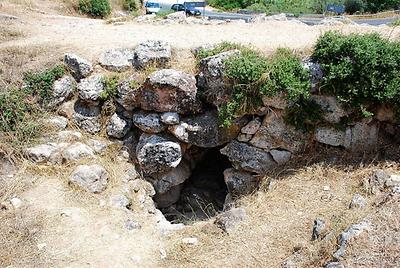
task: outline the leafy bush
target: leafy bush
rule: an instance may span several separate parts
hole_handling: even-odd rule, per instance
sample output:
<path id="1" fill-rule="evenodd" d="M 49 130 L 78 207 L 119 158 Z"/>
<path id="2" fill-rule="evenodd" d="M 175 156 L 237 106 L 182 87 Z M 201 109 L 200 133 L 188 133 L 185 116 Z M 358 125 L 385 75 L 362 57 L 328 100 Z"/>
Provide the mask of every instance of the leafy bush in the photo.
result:
<path id="1" fill-rule="evenodd" d="M 366 4 L 364 0 L 346 0 L 344 4 L 345 5 L 345 9 L 347 13 L 353 14 L 357 12 L 364 12 L 365 7 L 365 3 Z"/>
<path id="2" fill-rule="evenodd" d="M 336 96 L 343 102 L 353 107 L 358 107 L 360 112 L 364 114 L 369 114 L 374 104 L 383 102 L 398 105 L 400 101 L 400 43 L 396 42 L 391 42 L 381 37 L 377 34 L 369 34 L 363 35 L 353 34 L 345 36 L 337 32 L 328 32 L 319 38 L 313 56 L 320 63 L 325 76 L 321 87 L 321 91 L 330 93 Z"/>
<path id="3" fill-rule="evenodd" d="M 136 11 L 138 8 L 138 6 L 136 0 L 124 0 L 123 3 L 123 7 L 124 9 L 132 12 L 132 11 Z"/>
<path id="4" fill-rule="evenodd" d="M 308 98 L 309 94 L 310 85 L 308 72 L 304 69 L 299 58 L 291 51 L 287 49 L 279 49 L 273 57 L 269 60 L 256 52 L 246 48 L 242 48 L 240 55 L 231 57 L 225 64 L 227 77 L 232 81 L 233 85 L 231 99 L 224 105 L 220 109 L 220 118 L 222 125 L 229 126 L 233 120 L 247 113 L 252 113 L 262 105 L 262 95 L 275 96 L 281 93 L 289 100 L 296 102 Z"/>
<path id="5" fill-rule="evenodd" d="M 285 116 L 285 120 L 288 124 L 293 125 L 296 129 L 305 131 L 307 132 L 315 130 L 316 126 L 323 121 L 323 113 L 322 109 L 318 104 L 313 101 L 309 99 L 301 98 L 296 102 L 292 103 L 292 104 L 287 110 Z"/>
<path id="6" fill-rule="evenodd" d="M 301 98 L 308 98 L 311 86 L 309 78 L 309 72 L 302 66 L 300 58 L 288 49 L 278 49 L 271 62 L 269 77 L 265 85 L 261 88 L 262 94 L 269 96 L 277 95 L 277 93 L 282 92 L 288 100 L 296 102 Z"/>
<path id="7" fill-rule="evenodd" d="M 38 96 L 41 104 L 46 104 L 49 100 L 51 96 L 53 83 L 58 79 L 62 77 L 65 73 L 65 69 L 63 65 L 58 65 L 54 67 L 39 73 L 35 73 L 29 72 L 24 75 L 24 81 L 25 85 L 24 88 L 27 93 L 34 96 Z"/>
<path id="8" fill-rule="evenodd" d="M 110 0 L 79 0 L 79 10 L 83 13 L 90 15 L 94 17 L 99 17 L 103 18 L 107 16 L 111 13 L 111 7 L 109 1 Z"/>
<path id="9" fill-rule="evenodd" d="M 3 138 L 15 145 L 22 144 L 28 142 L 37 136 L 41 129 L 35 117 L 37 114 L 37 108 L 31 100 L 25 91 L 17 88 L 11 88 L 0 92 L 0 132 L 4 134 Z"/>

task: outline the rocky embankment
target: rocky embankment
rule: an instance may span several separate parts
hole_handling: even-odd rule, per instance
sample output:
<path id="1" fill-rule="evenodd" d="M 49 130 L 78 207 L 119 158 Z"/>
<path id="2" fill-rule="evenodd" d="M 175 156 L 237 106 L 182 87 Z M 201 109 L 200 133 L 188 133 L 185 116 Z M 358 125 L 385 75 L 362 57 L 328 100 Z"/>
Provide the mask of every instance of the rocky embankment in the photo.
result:
<path id="1" fill-rule="evenodd" d="M 387 107 L 382 106 L 374 118 L 364 119 L 334 128 L 350 111 L 344 107 L 332 96 L 318 94 L 318 84 L 323 75 L 318 64 L 306 58 L 303 63 L 305 68 L 309 69 L 312 83 L 312 100 L 321 107 L 326 124 L 319 126 L 312 132 L 301 131 L 288 124 L 284 118 L 284 110 L 292 104 L 281 96 L 264 97 L 262 107 L 253 114 L 248 114 L 236 120 L 228 127 L 220 127 L 217 108 L 229 99 L 232 93 L 232 84 L 226 76 L 224 62 L 231 56 L 241 52 L 234 50 L 203 58 L 199 63 L 199 73 L 196 75 L 168 68 L 172 55 L 172 49 L 168 43 L 161 41 L 148 41 L 142 43 L 134 49 L 113 49 L 103 52 L 96 65 L 74 54 L 66 54 L 64 60 L 69 73 L 54 83 L 50 108 L 56 109 L 61 117 L 52 118 L 48 123 L 64 128 L 68 125 L 73 125 L 93 136 L 105 129 L 111 143 L 122 144 L 121 156 L 137 168 L 136 175 L 150 183 L 154 190 L 149 191 L 157 208 L 162 210 L 168 219 L 182 221 L 186 219 L 200 219 L 224 210 L 229 211 L 235 198 L 255 191 L 264 175 L 270 170 L 285 164 L 316 143 L 337 147 L 354 152 L 364 152 L 378 148 L 380 138 L 396 134 L 393 125 L 393 115 Z M 57 139 L 25 150 L 26 156 L 34 162 L 53 165 L 63 164 L 100 153 L 108 145 L 91 138 L 89 144 L 79 141 L 80 132 L 62 130 Z M 70 182 L 92 193 L 102 192 L 107 186 L 108 171 L 98 165 L 86 165 L 77 167 L 70 177 Z M 109 92 L 105 82 L 108 72 L 128 73 L 125 78 L 116 85 L 115 92 Z M 109 105 L 104 105 L 111 100 L 114 104 L 114 111 L 109 115 Z M 236 218 L 244 218 L 242 211 L 228 213 L 237 213 Z M 159 69 L 149 73 L 148 69 Z"/>

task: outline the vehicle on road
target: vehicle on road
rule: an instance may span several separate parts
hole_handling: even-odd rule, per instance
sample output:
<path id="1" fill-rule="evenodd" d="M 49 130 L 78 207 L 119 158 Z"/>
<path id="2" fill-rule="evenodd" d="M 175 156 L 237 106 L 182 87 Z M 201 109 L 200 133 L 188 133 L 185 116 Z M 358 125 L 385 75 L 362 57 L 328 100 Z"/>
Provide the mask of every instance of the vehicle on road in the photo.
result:
<path id="1" fill-rule="evenodd" d="M 185 11 L 186 15 L 193 16 L 199 16 L 201 15 L 201 11 L 194 8 L 195 7 L 186 6 L 182 4 L 175 4 L 171 6 L 171 9 L 175 11 Z"/>
<path id="2" fill-rule="evenodd" d="M 159 12 L 161 8 L 161 7 L 160 3 L 156 2 L 146 2 L 145 4 L 146 14 L 155 14 Z"/>

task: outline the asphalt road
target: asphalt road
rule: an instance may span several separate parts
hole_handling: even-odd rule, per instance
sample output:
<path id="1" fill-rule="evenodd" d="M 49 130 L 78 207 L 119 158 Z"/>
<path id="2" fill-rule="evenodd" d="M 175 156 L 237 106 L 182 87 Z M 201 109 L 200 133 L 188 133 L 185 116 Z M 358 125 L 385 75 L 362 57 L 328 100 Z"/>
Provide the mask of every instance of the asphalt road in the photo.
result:
<path id="1" fill-rule="evenodd" d="M 248 22 L 252 19 L 252 15 L 241 14 L 237 13 L 231 13 L 219 12 L 205 11 L 204 14 L 211 19 L 222 20 L 240 20 L 238 19 L 244 20 Z M 389 24 L 400 18 L 400 16 L 396 16 L 396 17 L 387 18 L 373 19 L 361 19 L 353 20 L 355 23 L 360 24 L 366 24 L 376 26 L 380 25 Z M 315 25 L 320 23 L 323 18 L 316 18 L 302 17 L 298 17 L 300 18 L 295 18 L 309 25 Z"/>

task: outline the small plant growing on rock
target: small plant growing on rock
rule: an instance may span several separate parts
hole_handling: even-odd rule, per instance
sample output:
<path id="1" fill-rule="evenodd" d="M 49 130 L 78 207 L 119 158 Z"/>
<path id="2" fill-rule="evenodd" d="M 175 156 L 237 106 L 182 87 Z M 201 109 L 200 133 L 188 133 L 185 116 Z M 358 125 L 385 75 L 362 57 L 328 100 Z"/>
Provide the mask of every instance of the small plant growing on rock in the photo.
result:
<path id="1" fill-rule="evenodd" d="M 220 53 L 236 49 L 242 49 L 244 48 L 242 45 L 225 41 L 217 45 L 210 49 L 205 49 L 203 48 L 198 51 L 196 57 L 197 61 L 199 61 L 202 59 L 219 54 Z"/>
<path id="2" fill-rule="evenodd" d="M 79 0 L 79 11 L 85 14 L 91 15 L 91 16 L 95 17 L 99 17 L 103 18 L 107 16 L 111 13 L 111 8 L 110 4 L 108 0 Z"/>
<path id="3" fill-rule="evenodd" d="M 102 100 L 112 99 L 116 96 L 117 92 L 117 87 L 119 83 L 120 79 L 120 76 L 117 74 L 111 74 L 113 75 L 106 76 L 103 81 L 104 85 L 104 90 L 101 94 L 100 96 Z"/>

